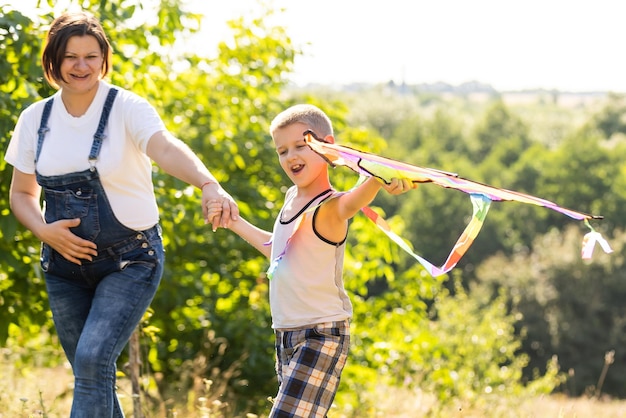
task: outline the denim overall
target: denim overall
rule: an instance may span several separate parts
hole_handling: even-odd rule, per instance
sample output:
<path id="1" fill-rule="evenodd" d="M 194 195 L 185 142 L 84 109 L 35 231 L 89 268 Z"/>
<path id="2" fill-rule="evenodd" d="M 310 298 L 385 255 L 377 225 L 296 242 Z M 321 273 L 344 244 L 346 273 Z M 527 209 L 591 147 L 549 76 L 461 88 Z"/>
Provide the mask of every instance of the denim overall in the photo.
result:
<path id="1" fill-rule="evenodd" d="M 75 384 L 71 418 L 124 417 L 115 392 L 116 361 L 155 295 L 163 271 L 164 253 L 159 224 L 145 231 L 135 231 L 121 224 L 114 215 L 95 167 L 104 137 L 104 132 L 117 90 L 111 89 L 105 103 L 89 156 L 90 168 L 84 171 L 54 176 L 42 176 L 36 172 L 37 181 L 44 190 L 46 224 L 63 219 L 81 218 L 80 224 L 70 230 L 77 236 L 96 243 L 98 254 L 91 261 L 81 260 L 81 265 L 69 262 L 47 244 L 42 244 L 41 265 L 44 272 L 50 305 L 58 336 L 73 369 Z M 52 105 L 51 98 L 45 106 L 38 135 L 36 158 L 39 158 Z"/>

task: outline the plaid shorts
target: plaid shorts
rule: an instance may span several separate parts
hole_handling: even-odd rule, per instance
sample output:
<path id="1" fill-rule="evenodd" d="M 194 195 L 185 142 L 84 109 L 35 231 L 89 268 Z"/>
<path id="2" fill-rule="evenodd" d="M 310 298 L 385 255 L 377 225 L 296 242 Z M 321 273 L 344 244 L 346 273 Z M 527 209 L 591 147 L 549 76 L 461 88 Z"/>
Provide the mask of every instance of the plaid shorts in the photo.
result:
<path id="1" fill-rule="evenodd" d="M 283 331 L 275 330 L 276 342 L 276 370 L 280 387 L 269 416 L 273 418 L 294 417 L 325 417 L 332 404 L 337 391 L 342 371 L 346 363 L 350 343 L 349 322 L 347 320 L 320 324 L 310 328 Z"/>

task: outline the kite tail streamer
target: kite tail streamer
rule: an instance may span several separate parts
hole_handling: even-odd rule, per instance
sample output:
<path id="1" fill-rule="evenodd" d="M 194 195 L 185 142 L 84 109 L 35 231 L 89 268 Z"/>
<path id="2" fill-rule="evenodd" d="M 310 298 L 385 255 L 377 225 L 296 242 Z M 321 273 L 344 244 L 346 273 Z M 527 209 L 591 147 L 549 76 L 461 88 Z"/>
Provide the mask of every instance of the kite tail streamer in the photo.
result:
<path id="1" fill-rule="evenodd" d="M 415 253 L 405 241 L 399 236 L 393 232 L 386 221 L 369 207 L 362 208 L 362 212 L 380 228 L 386 235 L 400 246 L 405 251 L 413 257 L 428 271 L 431 276 L 436 277 L 445 274 L 454 268 L 458 262 L 470 247 L 480 231 L 483 225 L 490 206 L 491 200 L 479 194 L 470 195 L 473 207 L 473 214 L 471 220 L 455 244 L 445 263 L 439 267 L 435 266 L 427 260 Z"/>
<path id="2" fill-rule="evenodd" d="M 591 232 L 587 233 L 583 238 L 583 242 L 582 246 L 581 255 L 583 259 L 589 259 L 592 257 L 596 242 L 600 244 L 602 249 L 607 253 L 612 253 L 613 251 L 608 242 L 603 238 L 601 234 L 595 231 L 593 227 L 589 223 L 585 218 L 585 225 L 590 228 Z"/>

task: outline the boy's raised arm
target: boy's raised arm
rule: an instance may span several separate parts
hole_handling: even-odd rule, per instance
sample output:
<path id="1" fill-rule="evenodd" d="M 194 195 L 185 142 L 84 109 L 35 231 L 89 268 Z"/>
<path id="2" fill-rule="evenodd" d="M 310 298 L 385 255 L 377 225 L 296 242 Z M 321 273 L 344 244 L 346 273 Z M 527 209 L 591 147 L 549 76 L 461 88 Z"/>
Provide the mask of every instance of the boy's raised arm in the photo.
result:
<path id="1" fill-rule="evenodd" d="M 339 198 L 337 210 L 340 218 L 345 220 L 350 219 L 362 208 L 370 204 L 374 199 L 381 188 L 385 189 L 389 193 L 393 195 L 399 195 L 417 187 L 417 185 L 406 179 L 393 178 L 389 186 L 376 178 L 372 177 L 350 192 L 343 195 Z"/>

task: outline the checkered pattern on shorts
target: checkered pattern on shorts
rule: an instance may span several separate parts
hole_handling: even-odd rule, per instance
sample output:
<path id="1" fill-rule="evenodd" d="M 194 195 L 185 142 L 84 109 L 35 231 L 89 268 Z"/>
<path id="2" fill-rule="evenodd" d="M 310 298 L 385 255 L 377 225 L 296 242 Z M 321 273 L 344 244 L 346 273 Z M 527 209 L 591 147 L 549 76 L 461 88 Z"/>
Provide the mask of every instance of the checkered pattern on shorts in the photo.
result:
<path id="1" fill-rule="evenodd" d="M 276 368 L 280 386 L 269 416 L 273 418 L 293 418 L 326 417 L 327 413 L 331 406 L 337 391 L 342 371 L 346 363 L 350 342 L 349 321 L 342 321 L 319 324 L 311 328 L 284 331 L 276 330 L 276 351 L 277 355 Z"/>

